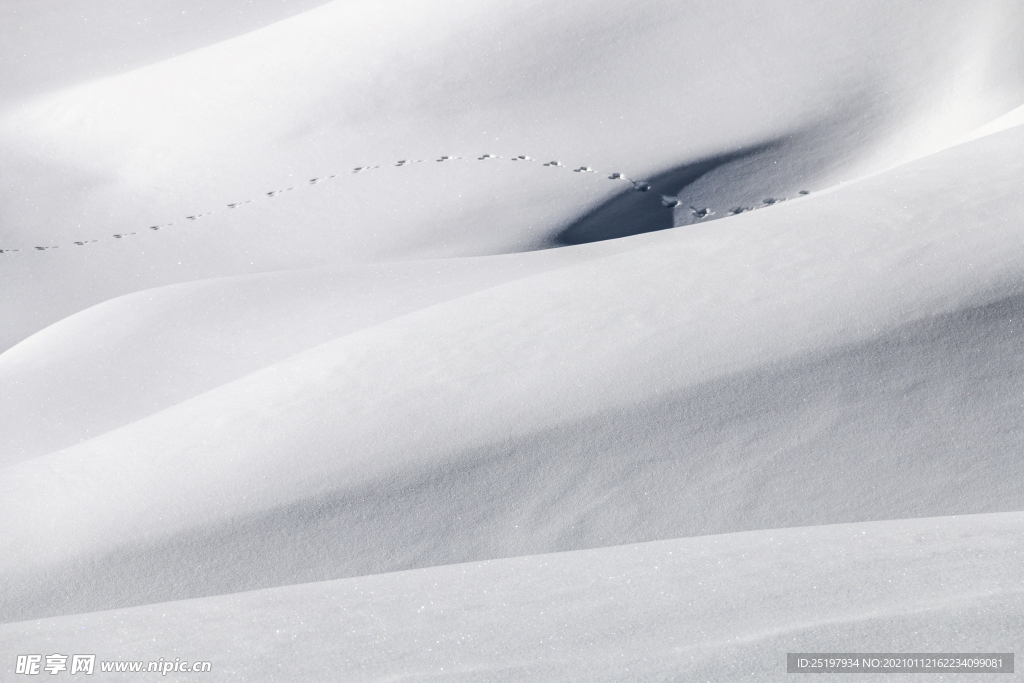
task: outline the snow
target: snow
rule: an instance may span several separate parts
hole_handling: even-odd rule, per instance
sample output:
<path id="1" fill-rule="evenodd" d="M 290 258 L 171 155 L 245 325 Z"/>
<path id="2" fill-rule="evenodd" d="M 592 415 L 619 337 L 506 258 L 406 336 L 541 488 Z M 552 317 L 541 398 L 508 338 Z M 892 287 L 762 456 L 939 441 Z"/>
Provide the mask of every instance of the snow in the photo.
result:
<path id="1" fill-rule="evenodd" d="M 186 5 L 186 20 L 153 3 L 113 3 L 80 16 L 61 3 L 17 3 L 0 82 L 0 174 L 0 424 L 0 636 L 7 652 L 89 647 L 109 659 L 211 659 L 218 679 L 265 680 L 782 678 L 785 651 L 1011 651 L 1020 641 L 1024 579 L 1017 550 L 1024 499 L 1019 460 L 1024 444 L 1024 240 L 1022 233 L 1024 10 L 1014 2 L 710 3 L 262 2 Z"/>
<path id="2" fill-rule="evenodd" d="M 459 680 L 618 681 L 625 680 L 784 680 L 785 652 L 844 651 L 853 642 L 867 651 L 1019 651 L 1022 643 L 1021 610 L 1024 605 L 1019 569 L 1024 518 L 1020 512 L 746 532 L 429 568 L 2 625 L 0 639 L 5 652 L 94 653 L 98 659 L 210 661 L 216 680 Z M 165 680 L 195 680 L 196 674 L 170 674 Z M 986 680 L 985 675 L 957 674 L 957 680 Z M 892 676 L 861 674 L 868 681 L 891 680 Z"/>

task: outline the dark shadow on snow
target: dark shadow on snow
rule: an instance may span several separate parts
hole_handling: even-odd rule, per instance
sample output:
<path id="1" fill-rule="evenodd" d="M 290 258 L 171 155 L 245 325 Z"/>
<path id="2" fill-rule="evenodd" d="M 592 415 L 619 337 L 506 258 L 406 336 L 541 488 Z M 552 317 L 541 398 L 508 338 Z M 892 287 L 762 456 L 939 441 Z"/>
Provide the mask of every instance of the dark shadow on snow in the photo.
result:
<path id="1" fill-rule="evenodd" d="M 661 202 L 662 196 L 673 197 L 707 174 L 721 167 L 758 154 L 781 144 L 784 140 L 778 139 L 747 147 L 731 152 L 707 157 L 703 159 L 667 170 L 644 182 L 637 181 L 635 185 L 626 191 L 606 201 L 554 235 L 546 246 L 553 247 L 577 245 L 657 231 L 675 227 L 673 210 Z M 648 187 L 645 192 L 637 188 Z"/>

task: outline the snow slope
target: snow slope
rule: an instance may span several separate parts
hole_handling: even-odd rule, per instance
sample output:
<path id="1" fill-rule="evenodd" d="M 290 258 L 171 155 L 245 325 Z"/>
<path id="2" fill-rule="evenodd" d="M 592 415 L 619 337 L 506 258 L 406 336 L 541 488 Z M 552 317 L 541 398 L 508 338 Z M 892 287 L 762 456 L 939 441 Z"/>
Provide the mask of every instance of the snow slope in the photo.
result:
<path id="1" fill-rule="evenodd" d="M 177 25 L 139 3 L 133 11 L 170 28 L 144 47 L 125 32 L 124 68 L 91 47 L 102 31 L 54 51 L 49 63 L 2 71 L 0 201 L 0 621 L 10 648 L 85 646 L 118 656 L 210 658 L 240 680 L 437 678 L 654 679 L 667 675 L 776 679 L 786 649 L 1012 650 L 1022 620 L 1019 552 L 1024 393 L 1024 132 L 1014 111 L 1024 99 L 1024 8 L 1014 2 L 709 3 L 336 2 L 256 3 L 237 24 L 225 8 Z M 304 619 L 319 636 L 274 643 L 255 621 Z M 388 630 L 389 655 L 355 623 L 309 608 L 329 601 Z M 273 669 L 269 658 L 245 662 L 234 649 L 309 658 L 308 669 Z M 545 664 L 525 623 L 566 633 Z M 419 622 L 402 610 L 431 596 L 439 611 Z M 719 580 L 738 596 L 726 605 L 699 587 Z M 629 593 L 604 573 L 640 587 L 627 611 L 610 607 Z M 158 634 L 177 649 L 158 652 L 140 644 Z M 56 76 L 79 50 L 86 55 L 76 71 Z M 18 4 L 44 27 L 46 7 Z M 786 606 L 785 595 L 816 593 L 823 597 Z M 682 618 L 658 599 L 668 591 Z M 901 571 L 900 591 L 884 586 Z"/>
<path id="2" fill-rule="evenodd" d="M 503 681 L 788 680 L 785 652 L 845 651 L 852 643 L 869 651 L 1021 651 L 1024 590 L 1020 580 L 1022 513 L 1008 513 L 748 532 L 448 566 L 19 623 L 0 626 L 0 642 L 5 652 L 94 653 L 99 660 L 155 661 L 159 660 L 211 661 L 211 676 L 223 681 L 363 681 L 408 680 Z M 992 675 L 956 674 L 956 681 L 991 681 Z M 195 680 L 198 674 L 169 674 L 165 681 Z M 892 680 L 892 676 L 860 674 L 865 681 Z M 921 673 L 914 680 L 935 680 Z"/>
<path id="3" fill-rule="evenodd" d="M 618 191 L 622 184 L 505 164 L 488 177 L 479 164 L 438 164 L 443 155 L 473 160 L 482 153 L 560 161 L 569 169 L 585 166 L 638 178 L 668 174 L 666 192 L 680 191 L 686 167 L 705 162 L 722 165 L 693 190 L 720 215 L 737 204 L 828 186 L 930 150 L 1019 105 L 1024 93 L 1017 29 L 1022 9 L 1010 0 L 959 3 L 863 2 L 829 6 L 795 0 L 767 9 L 754 2 L 518 3 L 453 1 L 440 4 L 395 0 L 330 3 L 250 33 L 124 73 L 0 106 L 0 145 L 7 160 L 0 170 L 0 249 L 23 249 L 5 257 L 1 287 L 11 312 L 0 345 L 4 349 L 65 316 L 121 294 L 192 279 L 371 260 L 486 254 L 522 250 L 550 237 Z M 267 209 L 231 211 L 226 206 L 292 187 Z M 308 189 L 305 182 L 334 174 L 345 181 Z M 425 160 L 398 173 L 383 173 L 399 160 Z M 383 172 L 351 177 L 351 169 L 375 165 Z M 149 227 L 174 222 L 174 231 L 147 232 Z"/>
<path id="4" fill-rule="evenodd" d="M 1006 212 L 1019 212 L 1023 130 L 1017 129 L 943 152 L 826 194 L 692 229 L 626 238 L 635 248 L 452 299 L 335 339 L 89 441 L 3 469 L 7 532 L 2 554 L 12 616 L 32 617 L 46 595 L 53 601 L 41 613 L 92 609 L 420 566 L 744 529 L 1020 509 L 1024 488 L 1015 474 L 1022 443 L 1021 233 Z M 70 581 L 90 588 L 74 596 L 55 590 Z M 199 563 L 181 547 L 203 548 Z"/>
<path id="5" fill-rule="evenodd" d="M 86 4 L 63 0 L 8 0 L 4 3 L 5 19 L 4 41 L 0 44 L 0 100 L 6 103 L 90 80 L 125 72 L 248 32 L 322 4 L 324 0 L 221 0 L 216 3 L 188 0 L 165 3 L 155 0 L 138 0 Z"/>

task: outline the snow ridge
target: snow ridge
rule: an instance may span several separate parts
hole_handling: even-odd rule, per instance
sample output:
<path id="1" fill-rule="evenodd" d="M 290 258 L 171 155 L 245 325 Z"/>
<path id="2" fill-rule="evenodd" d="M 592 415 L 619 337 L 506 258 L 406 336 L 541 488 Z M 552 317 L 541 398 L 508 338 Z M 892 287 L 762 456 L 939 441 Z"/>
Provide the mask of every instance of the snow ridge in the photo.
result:
<path id="1" fill-rule="evenodd" d="M 619 172 L 612 172 L 606 177 L 610 180 L 628 182 L 634 190 L 645 193 L 651 190 L 652 184 L 645 181 L 634 180 Z M 0 248 L 0 255 L 21 252 L 45 251 L 71 245 L 48 245 L 28 248 Z M 785 200 L 785 197 L 765 198 L 761 206 L 729 209 L 728 215 L 735 215 L 742 212 L 769 206 Z M 697 219 L 709 219 L 716 213 L 707 207 L 698 208 L 690 205 L 691 214 Z M 305 186 L 317 185 L 338 178 L 340 174 L 334 173 L 310 178 Z M 655 193 L 661 200 L 661 206 L 672 209 L 681 204 L 677 198 Z M 287 192 L 294 191 L 296 186 L 263 192 L 258 198 L 273 198 Z M 184 220 L 195 221 L 218 212 L 215 209 L 184 216 Z M 354 174 L 362 173 L 382 168 L 382 165 L 355 166 L 350 172 Z M 400 168 L 417 163 L 421 163 L 425 160 L 400 160 L 387 166 Z M 235 209 L 254 202 L 254 199 L 246 199 L 226 204 L 227 209 Z M 71 246 L 84 246 L 98 242 L 99 238 L 72 241 Z M 149 226 L 148 230 L 157 231 L 174 226 L 174 221 Z M 140 233 L 133 231 L 112 234 L 108 239 L 122 239 Z M 574 173 L 603 173 L 584 165 L 573 169 Z M 461 156 L 445 156 L 438 157 L 435 162 L 447 162 L 465 159 Z M 567 168 L 558 160 L 542 163 L 543 167 Z M 511 162 L 535 160 L 525 154 L 508 158 Z M 503 158 L 499 156 L 485 153 L 476 158 L 481 161 Z M 809 191 L 801 190 L 799 195 L 808 195 Z M 564 236 L 555 240 L 566 240 Z"/>

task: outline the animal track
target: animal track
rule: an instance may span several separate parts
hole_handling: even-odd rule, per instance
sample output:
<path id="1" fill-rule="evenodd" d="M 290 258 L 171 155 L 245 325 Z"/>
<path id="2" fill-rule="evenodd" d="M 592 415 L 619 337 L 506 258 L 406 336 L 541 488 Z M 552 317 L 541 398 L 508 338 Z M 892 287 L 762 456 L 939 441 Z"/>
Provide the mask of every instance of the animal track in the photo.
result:
<path id="1" fill-rule="evenodd" d="M 651 185 L 644 181 L 633 180 L 618 172 L 613 172 L 606 177 L 610 180 L 625 180 L 632 184 L 634 191 L 645 193 L 651 190 Z M 707 207 L 699 208 L 689 206 L 692 217 L 702 220 L 714 215 L 714 211 Z M 681 203 L 678 197 L 658 194 L 662 206 L 671 209 L 678 207 Z M 337 178 L 338 173 L 311 178 L 308 182 L 310 186 L 319 184 L 327 180 Z M 282 189 L 265 192 L 264 197 L 272 198 L 295 189 L 294 186 Z M 729 216 L 753 210 L 754 207 L 735 206 L 728 210 Z M 394 167 L 403 167 L 425 161 L 402 159 L 393 164 Z M 358 173 L 381 168 L 380 165 L 354 167 L 351 173 Z M 786 199 L 770 197 L 762 200 L 762 206 L 772 206 Z M 252 198 L 227 204 L 228 208 L 234 209 L 253 202 Z M 195 221 L 203 217 L 211 215 L 213 211 L 184 216 L 186 220 Z M 598 173 L 590 166 L 580 166 L 572 170 L 578 173 Z M 158 231 L 176 224 L 172 222 L 149 226 L 149 230 Z M 476 158 L 481 161 L 500 159 L 498 155 L 486 153 Z M 443 155 L 435 160 L 439 162 L 458 160 L 464 157 Z M 135 232 L 123 232 L 111 235 L 115 240 L 138 234 Z M 533 161 L 534 159 L 526 155 L 518 155 L 508 159 L 512 161 Z M 77 247 L 98 242 L 98 239 L 72 241 Z M 59 248 L 59 244 L 48 246 L 35 246 L 33 250 L 44 251 Z M 565 167 L 560 161 L 554 160 L 542 164 L 547 167 Z M 0 249 L 0 255 L 20 252 L 22 249 Z M 809 195 L 809 190 L 799 190 L 800 195 Z"/>

